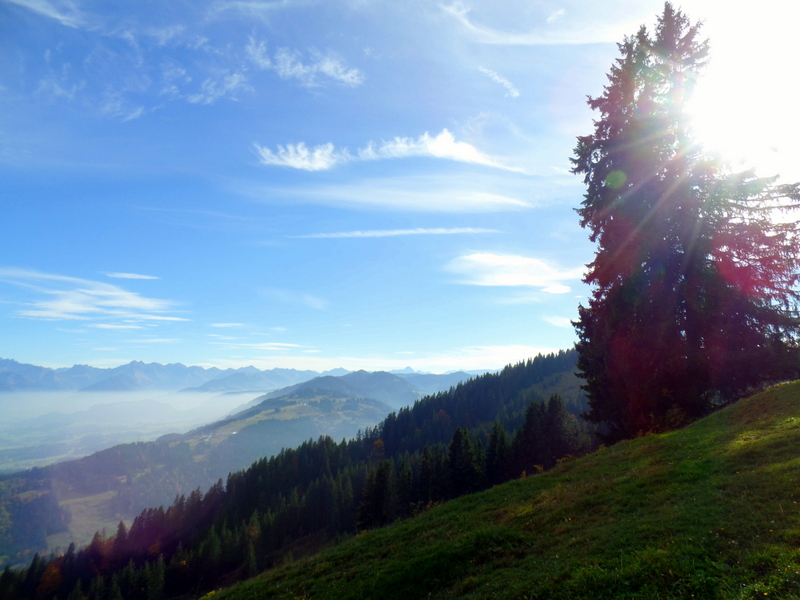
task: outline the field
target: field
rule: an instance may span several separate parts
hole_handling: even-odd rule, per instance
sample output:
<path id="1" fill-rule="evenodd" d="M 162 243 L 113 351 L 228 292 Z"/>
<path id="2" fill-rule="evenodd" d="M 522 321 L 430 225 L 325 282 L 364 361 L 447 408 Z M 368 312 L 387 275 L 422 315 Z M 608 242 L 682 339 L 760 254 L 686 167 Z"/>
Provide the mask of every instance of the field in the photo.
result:
<path id="1" fill-rule="evenodd" d="M 526 478 L 431 508 L 417 517 L 386 528 L 363 533 L 318 555 L 303 558 L 299 546 L 282 566 L 232 588 L 211 594 L 215 600 L 243 600 L 253 598 L 375 599 L 450 598 L 580 599 L 755 598 L 800 598 L 800 382 L 777 386 L 718 412 L 682 430 L 624 442 L 582 458 L 563 462 L 550 472 Z"/>

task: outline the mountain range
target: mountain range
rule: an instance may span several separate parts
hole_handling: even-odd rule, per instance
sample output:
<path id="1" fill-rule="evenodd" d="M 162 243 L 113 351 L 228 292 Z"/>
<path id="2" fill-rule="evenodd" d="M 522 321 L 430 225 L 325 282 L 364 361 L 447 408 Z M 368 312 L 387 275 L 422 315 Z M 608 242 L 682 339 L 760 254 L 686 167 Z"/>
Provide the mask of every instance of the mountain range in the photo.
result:
<path id="1" fill-rule="evenodd" d="M 0 359 L 0 392 L 21 391 L 66 391 L 99 392 L 140 391 L 146 390 L 237 391 L 248 389 L 270 390 L 283 387 L 322 375 L 339 375 L 347 372 L 342 369 L 321 373 L 315 371 L 277 368 L 262 371 L 252 366 L 235 369 L 204 368 L 199 366 L 186 366 L 180 363 L 163 364 L 135 361 L 113 368 L 100 368 L 83 365 L 54 369 L 21 363 L 10 359 Z M 219 379 L 219 385 L 200 390 L 204 385 Z"/>

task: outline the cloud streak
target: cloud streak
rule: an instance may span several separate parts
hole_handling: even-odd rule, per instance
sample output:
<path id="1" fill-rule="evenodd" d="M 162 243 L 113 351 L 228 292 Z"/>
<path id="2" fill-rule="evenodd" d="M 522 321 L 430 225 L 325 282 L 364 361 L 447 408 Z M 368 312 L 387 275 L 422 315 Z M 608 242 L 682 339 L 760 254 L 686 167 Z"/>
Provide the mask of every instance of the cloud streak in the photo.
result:
<path id="1" fill-rule="evenodd" d="M 465 142 L 456 141 L 454 135 L 445 128 L 435 137 L 426 132 L 418 138 L 396 137 L 392 140 L 382 142 L 379 146 L 371 142 L 354 155 L 345 148 L 338 151 L 331 142 L 309 149 L 304 143 L 279 145 L 276 151 L 254 144 L 262 165 L 281 166 L 310 171 L 328 170 L 338 165 L 354 161 L 365 161 L 417 157 L 430 157 L 486 166 L 519 173 L 526 173 L 523 169 L 509 166 L 481 152 L 473 146 Z"/>
<path id="2" fill-rule="evenodd" d="M 328 170 L 339 164 L 351 161 L 354 158 L 345 151 L 337 151 L 331 143 L 321 145 L 309 150 L 303 142 L 296 144 L 278 145 L 277 151 L 273 152 L 269 149 L 255 144 L 256 150 L 262 164 L 266 165 L 288 167 L 301 170 L 312 171 Z"/>
<path id="3" fill-rule="evenodd" d="M 447 270 L 464 276 L 460 283 L 469 285 L 505 287 L 536 287 L 549 294 L 561 294 L 570 292 L 570 287 L 562 282 L 579 280 L 583 273 L 583 267 L 565 270 L 559 269 L 540 259 L 510 254 L 474 253 L 456 258 L 448 264 Z"/>
<path id="4" fill-rule="evenodd" d="M 131 273 L 123 273 L 106 273 L 107 276 L 113 278 L 129 279 L 140 280 L 156 280 L 160 277 L 147 275 Z"/>
<path id="5" fill-rule="evenodd" d="M 385 210 L 450 213 L 477 213 L 529 209 L 536 204 L 518 197 L 520 187 L 515 181 L 510 188 L 506 177 L 500 182 L 496 177 L 489 175 L 479 181 L 473 180 L 472 187 L 466 186 L 462 177 L 452 176 L 418 176 L 412 176 L 366 179 L 348 184 L 336 184 L 283 187 L 246 184 L 235 187 L 237 192 L 251 197 L 256 201 L 273 202 L 300 202 L 350 208 L 371 208 Z"/>
<path id="6" fill-rule="evenodd" d="M 300 305 L 317 310 L 322 310 L 326 309 L 328 305 L 327 301 L 307 293 L 290 290 L 274 288 L 269 288 L 262 291 L 262 294 L 270 298 L 275 301 L 285 304 Z"/>
<path id="7" fill-rule="evenodd" d="M 376 238 L 415 235 L 444 235 L 465 234 L 498 233 L 499 231 L 494 229 L 476 228 L 416 228 L 412 229 L 382 230 L 373 230 L 312 234 L 293 236 L 288 236 L 293 238 L 310 239 L 328 239 L 351 238 Z"/>
<path id="8" fill-rule="evenodd" d="M 73 3 L 69 2 L 61 2 L 57 5 L 46 0 L 8 0 L 12 3 L 26 8 L 41 15 L 55 20 L 65 26 L 73 28 L 78 28 L 84 25 L 84 18 L 76 9 Z"/>
<path id="9" fill-rule="evenodd" d="M 317 87 L 322 86 L 324 81 L 333 81 L 349 87 L 355 87 L 361 85 L 365 80 L 365 76 L 358 68 L 348 67 L 340 57 L 330 52 L 324 54 L 312 48 L 309 52 L 311 60 L 304 62 L 302 54 L 298 50 L 282 47 L 270 56 L 266 43 L 251 37 L 245 50 L 252 64 L 257 68 L 263 70 L 272 70 L 283 80 L 296 80 L 305 87 Z"/>
<path id="10" fill-rule="evenodd" d="M 442 5 L 441 9 L 456 20 L 473 40 L 479 43 L 498 45 L 568 45 L 587 44 L 616 41 L 622 37 L 619 27 L 606 28 L 595 26 L 579 30 L 552 30 L 532 31 L 525 33 L 517 33 L 502 31 L 475 24 L 468 18 L 469 10 L 462 2 L 458 1 L 448 5 Z M 546 21 L 547 26 L 551 24 L 561 16 L 558 11 L 549 16 Z"/>
<path id="11" fill-rule="evenodd" d="M 174 305 L 171 301 L 144 297 L 115 285 L 80 278 L 44 273 L 38 271 L 15 268 L 0 268 L 0 279 L 41 297 L 26 303 L 25 308 L 16 312 L 19 317 L 46 320 L 77 320 L 106 319 L 110 317 L 134 320 L 172 321 L 183 321 L 187 319 L 160 314 L 172 310 Z M 132 328 L 132 325 L 122 325 L 98 324 L 94 327 L 107 329 Z"/>
<path id="12" fill-rule="evenodd" d="M 516 98 L 520 96 L 519 90 L 515 87 L 513 83 L 493 70 L 482 67 L 478 67 L 478 69 L 492 80 L 506 88 L 507 92 L 506 97 Z"/>

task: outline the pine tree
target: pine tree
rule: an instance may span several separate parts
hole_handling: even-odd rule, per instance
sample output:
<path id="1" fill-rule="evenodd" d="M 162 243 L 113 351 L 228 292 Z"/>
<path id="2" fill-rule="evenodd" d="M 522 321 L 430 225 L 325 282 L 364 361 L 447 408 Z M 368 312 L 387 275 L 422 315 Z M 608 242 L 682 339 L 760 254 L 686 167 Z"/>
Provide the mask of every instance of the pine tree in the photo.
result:
<path id="1" fill-rule="evenodd" d="M 485 468 L 486 476 L 488 485 L 492 486 L 505 482 L 511 478 L 511 450 L 508 442 L 508 438 L 505 430 L 499 422 L 495 421 L 488 437 L 488 444 L 486 453 Z"/>
<path id="2" fill-rule="evenodd" d="M 777 185 L 775 178 L 757 179 L 752 172 L 732 173 L 706 154 L 692 137 L 685 106 L 709 53 L 708 42 L 700 39 L 699 27 L 667 3 L 652 35 L 644 27 L 619 45 L 621 55 L 612 67 L 602 96 L 588 99 L 590 107 L 599 112 L 593 134 L 578 138 L 572 172 L 583 175 L 587 190 L 579 214 L 598 249 L 584 282 L 595 286 L 587 307 L 579 306 L 578 336 L 579 368 L 585 378 L 590 407 L 588 419 L 605 425 L 608 441 L 673 427 L 703 415 L 716 403 L 732 400 L 760 383 L 790 376 L 796 372 L 798 254 L 800 239 L 796 222 L 773 223 L 770 218 L 776 205 L 786 207 L 800 200 L 800 185 Z"/>
<path id="3" fill-rule="evenodd" d="M 75 586 L 68 596 L 67 595 L 67 600 L 87 600 L 87 597 L 83 594 L 80 580 L 76 582 Z"/>

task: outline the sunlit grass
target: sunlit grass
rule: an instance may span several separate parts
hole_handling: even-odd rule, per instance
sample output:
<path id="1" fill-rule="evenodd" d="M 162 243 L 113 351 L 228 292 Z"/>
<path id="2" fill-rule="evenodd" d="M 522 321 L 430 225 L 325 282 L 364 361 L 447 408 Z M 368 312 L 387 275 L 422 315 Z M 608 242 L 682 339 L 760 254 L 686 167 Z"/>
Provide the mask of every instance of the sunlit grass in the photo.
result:
<path id="1" fill-rule="evenodd" d="M 214 596 L 221 599 L 272 598 L 382 598 L 487 598 L 641 599 L 670 598 L 800 598 L 800 382 L 778 386 L 717 413 L 681 431 L 624 442 L 560 466 L 550 472 L 520 480 L 433 508 L 416 518 L 358 536 L 315 557 L 296 561 Z"/>

